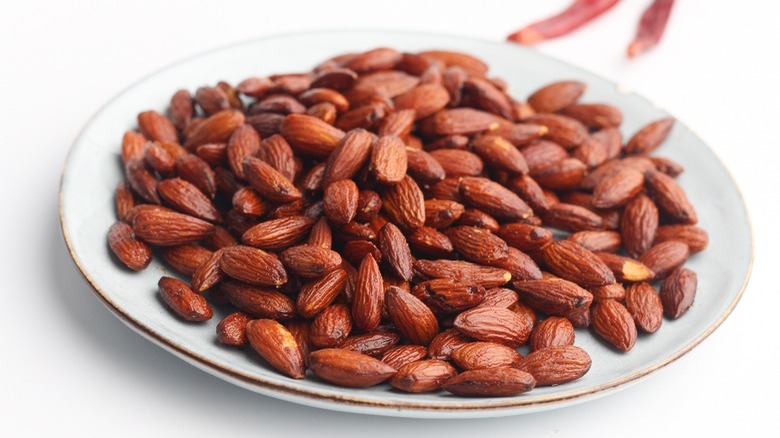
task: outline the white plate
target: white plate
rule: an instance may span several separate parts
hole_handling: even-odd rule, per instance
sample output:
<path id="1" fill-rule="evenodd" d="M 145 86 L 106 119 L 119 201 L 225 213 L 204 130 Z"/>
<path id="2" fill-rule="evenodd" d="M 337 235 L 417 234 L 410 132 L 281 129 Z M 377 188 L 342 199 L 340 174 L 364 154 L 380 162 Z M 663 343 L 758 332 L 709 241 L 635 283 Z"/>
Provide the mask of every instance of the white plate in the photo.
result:
<path id="1" fill-rule="evenodd" d="M 221 80 L 236 83 L 249 76 L 309 70 L 316 64 L 336 54 L 386 46 L 412 52 L 427 49 L 451 49 L 475 54 L 489 62 L 492 74 L 508 80 L 511 94 L 522 98 L 541 85 L 560 79 L 576 79 L 589 83 L 583 102 L 611 102 L 624 110 L 623 135 L 629 135 L 645 123 L 667 114 L 643 97 L 622 91 L 613 83 L 588 72 L 516 45 L 481 41 L 460 37 L 398 32 L 342 31 L 286 35 L 248 42 L 207 53 L 169 67 L 131 86 L 102 108 L 86 126 L 70 150 L 61 185 L 60 210 L 63 233 L 74 260 L 103 303 L 128 326 L 150 340 L 205 371 L 258 393 L 302 404 L 341 411 L 409 417 L 484 417 L 536 412 L 590 400 L 627 386 L 679 358 L 714 331 L 734 308 L 747 282 L 752 262 L 751 232 L 742 198 L 727 170 L 701 139 L 679 121 L 658 154 L 675 159 L 687 168 L 679 179 L 699 213 L 701 226 L 708 231 L 711 239 L 709 249 L 692 257 L 687 265 L 699 274 L 699 287 L 695 304 L 685 316 L 675 321 L 664 320 L 661 330 L 650 336 L 640 336 L 632 352 L 618 353 L 593 337 L 587 330 L 577 330 L 577 343 L 593 355 L 592 369 L 580 380 L 560 386 L 537 388 L 526 394 L 509 398 L 462 399 L 442 393 L 414 395 L 397 392 L 384 385 L 368 389 L 342 389 L 313 379 L 291 380 L 273 371 L 254 356 L 237 349 L 221 347 L 214 338 L 220 313 L 206 324 L 189 324 L 173 317 L 158 299 L 156 284 L 160 276 L 167 273 L 164 265 L 156 261 L 140 274 L 120 268 L 111 257 L 106 241 L 106 232 L 115 219 L 113 190 L 122 177 L 119 156 L 122 132 L 135 126 L 136 113 L 151 108 L 164 110 L 172 93 L 181 87 L 192 89 Z"/>

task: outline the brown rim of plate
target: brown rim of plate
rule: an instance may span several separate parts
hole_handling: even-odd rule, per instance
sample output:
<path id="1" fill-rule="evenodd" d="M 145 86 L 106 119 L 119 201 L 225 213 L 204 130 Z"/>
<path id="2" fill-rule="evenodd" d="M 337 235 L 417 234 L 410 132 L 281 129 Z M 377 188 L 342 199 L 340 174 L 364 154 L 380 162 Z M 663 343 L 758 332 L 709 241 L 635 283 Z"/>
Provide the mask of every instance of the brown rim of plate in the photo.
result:
<path id="1" fill-rule="evenodd" d="M 414 402 L 379 401 L 357 396 L 343 396 L 327 392 L 294 387 L 255 376 L 251 376 L 211 360 L 172 342 L 149 327 L 144 325 L 113 303 L 88 274 L 72 247 L 62 207 L 63 201 L 62 187 L 65 177 L 65 171 L 75 144 L 81 137 L 83 131 L 102 110 L 120 95 L 149 78 L 171 67 L 229 47 L 235 47 L 251 42 L 303 34 L 299 32 L 249 40 L 216 48 L 170 64 L 148 75 L 124 89 L 98 109 L 79 132 L 67 155 L 61 176 L 59 194 L 59 213 L 61 228 L 66 245 L 73 261 L 96 295 L 115 316 L 138 332 L 175 353 L 214 371 L 221 376 L 252 386 L 269 394 L 277 393 L 325 402 L 333 402 L 343 405 L 390 409 L 403 409 L 417 411 L 482 411 L 518 408 L 529 408 L 576 400 L 585 400 L 589 397 L 600 395 L 647 376 L 680 358 L 700 343 L 716 330 L 731 313 L 743 295 L 752 273 L 755 247 L 753 231 L 749 213 L 741 191 L 730 171 L 712 148 L 707 147 L 729 176 L 742 202 L 750 237 L 750 252 L 746 274 L 736 295 L 722 314 L 708 327 L 692 341 L 660 362 L 609 382 L 582 390 L 531 399 L 505 398 L 488 401 L 440 404 L 429 400 Z M 559 62 L 596 76 L 603 77 L 586 69 L 555 58 Z M 492 41 L 450 35 L 445 35 L 496 44 Z M 688 125 L 683 126 L 701 139 Z M 657 106 L 643 96 L 637 95 L 652 105 Z M 419 32 L 401 32 L 405 33 L 424 34 Z"/>

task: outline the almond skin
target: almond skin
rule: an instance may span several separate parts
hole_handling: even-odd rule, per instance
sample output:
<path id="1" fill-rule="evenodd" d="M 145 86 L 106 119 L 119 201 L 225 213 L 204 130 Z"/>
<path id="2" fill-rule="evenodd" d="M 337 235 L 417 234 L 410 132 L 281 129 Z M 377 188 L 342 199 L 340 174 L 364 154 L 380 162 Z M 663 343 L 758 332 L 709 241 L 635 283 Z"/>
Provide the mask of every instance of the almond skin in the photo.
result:
<path id="1" fill-rule="evenodd" d="M 178 177 L 191 183 L 197 187 L 202 192 L 212 199 L 216 194 L 217 188 L 217 184 L 215 171 L 211 169 L 207 163 L 198 157 L 192 154 L 186 154 L 177 158 L 174 164 L 174 170 Z"/>
<path id="2" fill-rule="evenodd" d="M 529 96 L 528 101 L 536 111 L 550 113 L 555 112 L 574 105 L 584 92 L 586 87 L 584 83 L 576 81 L 562 81 L 549 84 L 539 89 Z"/>
<path id="3" fill-rule="evenodd" d="M 240 311 L 231 313 L 221 320 L 216 329 L 218 340 L 222 345 L 241 346 L 248 344 L 248 339 L 246 333 L 246 325 L 252 319 L 246 314 Z"/>
<path id="4" fill-rule="evenodd" d="M 157 193 L 157 188 L 158 180 L 146 167 L 143 159 L 130 159 L 125 164 L 125 173 L 128 182 L 133 191 L 143 199 L 148 202 L 154 204 L 160 204 L 160 199 Z"/>
<path id="5" fill-rule="evenodd" d="M 315 374 L 322 379 L 340 386 L 360 388 L 373 386 L 387 380 L 396 373 L 395 369 L 389 365 L 379 360 L 357 352 L 346 350 L 328 348 L 312 352 L 309 357 L 309 367 Z"/>
<path id="6" fill-rule="evenodd" d="M 171 246 L 191 243 L 200 240 L 214 232 L 214 225 L 197 218 L 168 210 L 156 209 L 154 210 L 142 210 L 133 218 L 133 231 L 138 238 L 153 245 Z"/>
<path id="7" fill-rule="evenodd" d="M 625 151 L 629 154 L 646 154 L 658 148 L 667 138 L 674 124 L 675 120 L 671 117 L 658 120 L 650 123 L 644 126 L 631 137 L 626 144 Z"/>
<path id="8" fill-rule="evenodd" d="M 371 156 L 371 169 L 377 181 L 382 184 L 397 184 L 403 179 L 407 172 L 407 155 L 404 143 L 401 139 L 395 136 L 382 136 L 377 140 L 372 149 Z"/>
<path id="9" fill-rule="evenodd" d="M 639 261 L 645 265 L 655 273 L 654 279 L 662 279 L 686 262 L 690 253 L 687 245 L 679 241 L 671 240 L 657 244 L 652 247 L 639 258 Z"/>
<path id="10" fill-rule="evenodd" d="M 627 251 L 631 256 L 636 257 L 640 256 L 648 250 L 653 244 L 658 227 L 659 217 L 658 210 L 652 200 L 648 197 L 644 195 L 640 195 L 630 202 L 625 208 L 621 220 L 621 236 Z"/>
<path id="11" fill-rule="evenodd" d="M 306 318 L 311 318 L 327 307 L 343 291 L 346 284 L 347 274 L 343 269 L 336 269 L 316 280 L 306 284 L 301 288 L 297 298 L 297 303 L 296 307 L 300 315 Z"/>
<path id="12" fill-rule="evenodd" d="M 588 135 L 587 128 L 581 123 L 575 119 L 561 115 L 545 113 L 538 113 L 522 120 L 525 122 L 545 126 L 548 131 L 544 134 L 544 138 L 552 141 L 567 149 L 573 149 L 580 145 L 586 140 Z"/>
<path id="13" fill-rule="evenodd" d="M 425 207 L 423 194 L 416 182 L 407 175 L 396 185 L 385 187 L 381 194 L 382 200 L 382 209 L 394 223 L 403 229 L 409 229 L 409 230 L 423 226 L 425 222 Z"/>
<path id="14" fill-rule="evenodd" d="M 636 325 L 629 311 L 621 304 L 614 300 L 604 300 L 597 303 L 591 308 L 592 324 L 595 332 L 611 344 L 620 351 L 627 351 L 633 348 L 636 341 L 637 333 Z"/>
<path id="15" fill-rule="evenodd" d="M 303 240 L 306 235 L 315 223 L 315 219 L 309 217 L 297 215 L 261 222 L 253 226 L 244 232 L 242 236 L 242 242 L 247 245 L 266 250 L 276 250 L 283 249 L 296 244 Z"/>
<path id="16" fill-rule="evenodd" d="M 349 307 L 343 304 L 334 304 L 327 307 L 318 314 L 312 323 L 310 329 L 310 338 L 311 342 L 315 347 L 322 348 L 329 348 L 341 346 L 349 336 L 352 329 L 352 321 Z"/>
<path id="17" fill-rule="evenodd" d="M 660 210 L 667 214 L 676 221 L 687 224 L 697 224 L 698 218 L 696 211 L 681 187 L 677 184 L 673 178 L 659 171 L 651 170 L 645 174 L 646 187 L 657 204 Z"/>
<path id="18" fill-rule="evenodd" d="M 323 182 L 326 186 L 331 182 L 339 180 L 352 178 L 367 161 L 371 153 L 374 136 L 366 130 L 360 129 L 356 129 L 346 134 L 340 141 L 337 146 L 328 158 L 323 178 Z"/>
<path id="19" fill-rule="evenodd" d="M 342 263 L 342 257 L 335 251 L 321 247 L 306 245 L 290 247 L 279 254 L 279 258 L 286 268 L 293 272 L 300 278 L 318 278 L 338 268 Z"/>
<path id="20" fill-rule="evenodd" d="M 570 241 L 557 241 L 549 245 L 542 250 L 544 260 L 548 268 L 557 275 L 585 287 L 606 285 L 614 282 L 615 278 L 612 272 L 596 255 L 577 244 Z"/>
<path id="21" fill-rule="evenodd" d="M 518 290 L 522 299 L 532 307 L 550 315 L 564 316 L 577 310 L 589 308 L 593 300 L 593 296 L 586 290 L 574 283 L 560 278 L 550 277 L 537 280 L 513 281 L 513 287 Z"/>
<path id="22" fill-rule="evenodd" d="M 439 328 L 436 318 L 429 308 L 421 301 L 413 295 L 397 287 L 391 287 L 385 293 L 385 302 L 388 314 L 395 327 L 399 330 L 404 337 L 414 344 L 427 345 L 438 332 Z"/>
<path id="23" fill-rule="evenodd" d="M 440 313 L 456 313 L 476 306 L 483 302 L 486 293 L 484 288 L 480 286 L 461 283 L 448 278 L 441 278 L 422 282 L 417 284 L 413 289 L 412 294 L 423 301 L 432 309 Z"/>
<path id="24" fill-rule="evenodd" d="M 570 105 L 558 111 L 559 113 L 578 120 L 589 128 L 594 129 L 611 128 L 618 127 L 622 123 L 623 117 L 622 112 L 616 107 L 612 105 L 599 103 L 590 103 L 586 104 L 578 104 Z"/>
<path id="25" fill-rule="evenodd" d="M 663 282 L 661 287 L 660 296 L 663 306 L 664 314 L 670 318 L 675 319 L 683 315 L 693 304 L 697 288 L 697 276 L 695 272 L 689 269 L 683 268 L 678 268 L 669 275 Z"/>
<path id="26" fill-rule="evenodd" d="M 536 351 L 544 348 L 573 345 L 575 340 L 575 333 L 573 325 L 567 318 L 551 316 L 536 324 L 531 334 L 530 341 L 530 345 L 531 351 Z"/>
<path id="27" fill-rule="evenodd" d="M 524 219 L 530 217 L 533 213 L 530 207 L 514 193 L 500 184 L 485 178 L 471 177 L 465 177 L 460 182 L 460 194 L 472 205 L 500 219 L 503 219 L 508 221 Z"/>
<path id="28" fill-rule="evenodd" d="M 162 277 L 158 283 L 159 290 L 163 300 L 167 306 L 183 319 L 194 322 L 200 322 L 208 320 L 213 316 L 213 310 L 204 297 L 192 291 L 186 283 L 171 277 Z"/>
<path id="29" fill-rule="evenodd" d="M 648 283 L 638 283 L 627 287 L 625 301 L 626 307 L 633 318 L 638 328 L 647 333 L 654 333 L 660 328 L 663 318 L 663 308 L 661 299 L 657 291 Z"/>
<path id="30" fill-rule="evenodd" d="M 384 293 L 383 282 L 379 267 L 375 259 L 369 253 L 362 261 L 358 270 L 358 274 L 354 293 L 352 301 L 352 314 L 355 327 L 363 331 L 368 332 L 374 330 L 379 324 L 384 304 Z"/>
<path id="31" fill-rule="evenodd" d="M 389 384 L 395 388 L 405 392 L 416 393 L 430 392 L 440 389 L 444 383 L 457 374 L 457 372 L 449 363 L 439 360 L 432 359 L 408 363 L 398 368 L 398 372 L 389 380 Z"/>
<path id="32" fill-rule="evenodd" d="M 466 371 L 448 380 L 443 386 L 445 390 L 458 396 L 477 397 L 505 397 L 514 396 L 529 391 L 535 387 L 536 381 L 532 375 L 519 369 L 508 367 L 501 367 Z"/>
<path id="33" fill-rule="evenodd" d="M 219 282 L 218 288 L 227 298 L 230 303 L 245 313 L 256 318 L 270 318 L 278 320 L 292 319 L 295 315 L 295 306 L 293 301 L 285 295 L 273 289 L 264 288 L 230 280 Z"/>
<path id="34" fill-rule="evenodd" d="M 503 170 L 514 173 L 521 174 L 529 173 L 529 168 L 522 153 L 511 143 L 501 137 L 493 135 L 486 135 L 475 139 L 472 143 L 473 150 L 490 166 L 498 170 Z"/>
<path id="35" fill-rule="evenodd" d="M 430 117 L 422 120 L 419 127 L 422 133 L 426 136 L 442 136 L 459 134 L 468 135 L 477 133 L 498 127 L 498 117 L 489 113 L 469 108 L 457 108 L 453 109 L 447 109 L 439 111 Z"/>
<path id="36" fill-rule="evenodd" d="M 538 266 L 531 257 L 519 250 L 513 247 L 509 247 L 506 256 L 500 259 L 490 263 L 490 265 L 507 270 L 511 274 L 513 279 L 518 280 L 542 279 L 542 273 Z"/>
<path id="37" fill-rule="evenodd" d="M 431 342 L 428 348 L 428 357 L 432 359 L 450 360 L 453 352 L 462 346 L 472 341 L 471 339 L 456 329 L 452 328 L 443 331 L 436 335 Z"/>
<path id="38" fill-rule="evenodd" d="M 205 220 L 213 222 L 217 222 L 221 221 L 221 216 L 208 197 L 192 184 L 179 178 L 172 178 L 161 181 L 157 186 L 157 191 L 162 200 L 173 208 L 186 214 Z"/>
<path id="39" fill-rule="evenodd" d="M 427 348 L 419 345 L 403 345 L 401 346 L 393 347 L 381 356 L 381 360 L 396 369 L 398 369 L 407 364 L 423 360 L 426 356 L 428 351 Z"/>
<path id="40" fill-rule="evenodd" d="M 382 330 L 378 330 L 367 333 L 350 336 L 341 346 L 340 348 L 359 352 L 371 356 L 377 357 L 382 355 L 389 350 L 397 345 L 401 341 L 401 336 L 397 333 L 393 331 L 387 331 L 384 327 Z"/>
<path id="41" fill-rule="evenodd" d="M 501 344 L 490 342 L 472 342 L 462 346 L 453 352 L 452 358 L 459 368 L 465 370 L 469 370 L 491 368 L 507 366 L 511 367 L 515 367 L 520 364 L 523 359 L 521 355 L 512 348 Z"/>
<path id="42" fill-rule="evenodd" d="M 495 342 L 515 348 L 524 344 L 530 335 L 532 323 L 531 319 L 526 319 L 508 309 L 497 307 L 478 307 L 463 312 L 454 320 L 454 327 L 464 334 L 477 340 Z"/>
<path id="43" fill-rule="evenodd" d="M 431 184 L 443 180 L 446 176 L 445 170 L 437 160 L 426 151 L 412 149 L 407 147 L 406 150 L 407 173 L 417 181 L 427 184 Z"/>
<path id="44" fill-rule="evenodd" d="M 508 247 L 505 241 L 488 231 L 476 227 L 466 226 L 450 228 L 447 234 L 455 249 L 466 259 L 473 262 L 488 264 L 504 258 L 508 255 Z"/>
<path id="45" fill-rule="evenodd" d="M 234 246 L 225 249 L 220 260 L 220 269 L 226 274 L 231 277 L 251 284 L 263 286 L 279 286 L 287 282 L 287 274 L 282 264 L 277 257 L 262 250 L 255 248 L 244 246 Z"/>
<path id="46" fill-rule="evenodd" d="M 528 355 L 519 366 L 520 369 L 533 375 L 538 386 L 547 386 L 556 385 L 579 379 L 590 370 L 592 362 L 588 353 L 581 348 L 571 345 L 564 346 L 553 346 L 539 349 Z"/>
<path id="47" fill-rule="evenodd" d="M 406 281 L 410 281 L 413 275 L 411 251 L 405 237 L 399 228 L 392 223 L 388 223 L 380 229 L 378 234 L 379 246 L 385 261 L 393 273 Z"/>
<path id="48" fill-rule="evenodd" d="M 252 347 L 274 368 L 280 372 L 294 379 L 302 379 L 305 374 L 305 363 L 302 351 L 294 337 L 286 328 L 276 321 L 268 319 L 260 319 L 248 322 L 246 328 L 247 337 Z"/>
<path id="49" fill-rule="evenodd" d="M 108 233 L 108 240 L 109 246 L 114 254 L 125 266 L 134 271 L 138 271 L 142 270 L 148 266 L 152 259 L 152 251 L 150 246 L 146 243 L 136 239 L 131 226 L 123 222 L 117 222 L 110 227 Z"/>
<path id="50" fill-rule="evenodd" d="M 549 226 L 560 230 L 574 232 L 586 230 L 598 230 L 604 228 L 604 223 L 601 216 L 586 208 L 571 204 L 561 202 L 554 205 L 548 210 L 540 214 L 546 226 Z"/>
<path id="51" fill-rule="evenodd" d="M 414 269 L 425 277 L 430 279 L 441 278 L 451 278 L 456 281 L 463 283 L 473 283 L 487 288 L 501 286 L 509 282 L 512 277 L 510 273 L 503 269 L 484 266 L 463 261 L 447 260 L 417 260 L 414 264 Z"/>

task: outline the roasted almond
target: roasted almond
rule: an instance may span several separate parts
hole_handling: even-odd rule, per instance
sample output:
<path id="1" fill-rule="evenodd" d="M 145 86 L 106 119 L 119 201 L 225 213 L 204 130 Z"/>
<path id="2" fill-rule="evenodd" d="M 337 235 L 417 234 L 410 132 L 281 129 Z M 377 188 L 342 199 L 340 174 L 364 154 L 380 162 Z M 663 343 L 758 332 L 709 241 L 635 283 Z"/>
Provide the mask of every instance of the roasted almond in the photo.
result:
<path id="1" fill-rule="evenodd" d="M 660 209 L 676 221 L 688 224 L 695 224 L 698 220 L 697 214 L 693 206 L 682 189 L 673 178 L 659 171 L 652 170 L 645 173 L 645 179 L 648 190 Z"/>
<path id="2" fill-rule="evenodd" d="M 163 276 L 158 283 L 158 287 L 163 300 L 168 307 L 183 319 L 194 322 L 200 322 L 208 320 L 213 316 L 213 311 L 211 307 L 203 296 L 192 291 L 186 283 L 174 278 Z"/>
<path id="3" fill-rule="evenodd" d="M 589 371 L 592 361 L 588 353 L 580 347 L 569 345 L 563 346 L 553 346 L 539 349 L 531 353 L 524 359 L 519 368 L 531 374 L 535 379 L 538 386 L 551 386 L 569 382 L 580 378 Z"/>
<path id="4" fill-rule="evenodd" d="M 382 355 L 381 360 L 396 369 L 399 369 L 406 364 L 419 361 L 425 358 L 427 354 L 427 348 L 419 345 L 400 345 L 392 348 Z"/>
<path id="5" fill-rule="evenodd" d="M 243 312 L 237 311 L 228 315 L 219 322 L 216 329 L 218 340 L 222 345 L 241 346 L 246 345 L 248 342 L 246 331 L 246 327 L 251 318 Z"/>
<path id="6" fill-rule="evenodd" d="M 290 319 L 295 316 L 295 307 L 294 303 L 290 298 L 276 290 L 254 286 L 236 281 L 228 280 L 219 283 L 218 289 L 225 294 L 229 302 L 242 311 L 253 317 L 260 318 L 270 318 L 278 320 Z"/>
<path id="7" fill-rule="evenodd" d="M 475 177 L 465 177 L 460 182 L 460 194 L 472 205 L 498 218 L 510 221 L 524 219 L 530 217 L 533 213 L 530 207 L 524 202 L 514 193 L 500 184 L 485 178 Z"/>
<path id="8" fill-rule="evenodd" d="M 464 226 L 450 228 L 447 233 L 454 247 L 463 257 L 472 262 L 489 264 L 508 256 L 508 247 L 505 241 L 491 233 L 490 231 L 475 227 Z"/>
<path id="9" fill-rule="evenodd" d="M 637 327 L 648 333 L 653 333 L 660 328 L 663 318 L 663 309 L 661 299 L 657 291 L 648 283 L 643 282 L 630 285 L 626 291 L 625 301 L 626 307 L 634 319 Z"/>
<path id="10" fill-rule="evenodd" d="M 600 252 L 596 252 L 596 255 L 608 266 L 615 276 L 616 280 L 622 282 L 638 282 L 647 281 L 653 279 L 656 274 L 648 267 L 637 260 L 615 254 Z"/>
<path id="11" fill-rule="evenodd" d="M 361 334 L 351 336 L 347 338 L 340 348 L 359 352 L 374 357 L 380 356 L 398 344 L 401 338 L 399 334 L 393 331 L 388 331 L 383 329 Z"/>
<path id="12" fill-rule="evenodd" d="M 244 244 L 266 250 L 277 250 L 289 247 L 303 240 L 306 235 L 315 223 L 315 219 L 305 216 L 297 216 L 297 215 L 261 222 L 253 226 L 244 232 L 242 236 L 242 240 Z"/>
<path id="13" fill-rule="evenodd" d="M 495 342 L 515 348 L 524 344 L 530 335 L 532 324 L 532 320 L 524 318 L 508 309 L 497 307 L 481 307 L 467 310 L 458 315 L 454 322 L 454 327 L 464 334 L 477 340 Z"/>
<path id="14" fill-rule="evenodd" d="M 576 119 L 560 115 L 547 113 L 538 113 L 524 119 L 523 122 L 544 126 L 548 129 L 543 138 L 545 138 L 558 144 L 567 149 L 574 149 L 583 143 L 588 138 L 588 132 L 586 127 Z"/>
<path id="15" fill-rule="evenodd" d="M 543 258 L 548 268 L 558 276 L 583 286 L 598 286 L 613 283 L 615 278 L 611 270 L 596 255 L 574 242 L 565 240 L 554 242 L 542 249 Z"/>
<path id="16" fill-rule="evenodd" d="M 622 239 L 628 253 L 633 256 L 637 257 L 645 253 L 653 244 L 658 226 L 659 218 L 658 210 L 652 200 L 648 196 L 640 195 L 627 205 L 621 217 L 621 227 L 620 231 Z"/>
<path id="17" fill-rule="evenodd" d="M 302 352 L 295 338 L 286 328 L 276 321 L 269 319 L 260 319 L 248 322 L 246 326 L 247 337 L 251 345 L 273 368 L 290 377 L 301 380 L 305 374 L 305 362 Z"/>
<path id="18" fill-rule="evenodd" d="M 420 393 L 434 391 L 440 389 L 444 383 L 457 374 L 457 371 L 449 364 L 441 360 L 430 359 L 408 363 L 398 368 L 398 372 L 391 378 L 389 382 L 391 386 L 402 391 L 413 393 Z"/>
<path id="19" fill-rule="evenodd" d="M 197 244 L 185 244 L 165 248 L 162 253 L 163 257 L 169 265 L 181 273 L 188 276 L 192 276 L 199 266 L 205 262 L 212 255 L 212 251 Z"/>
<path id="20" fill-rule="evenodd" d="M 664 278 L 687 261 L 690 253 L 687 245 L 679 241 L 671 240 L 657 244 L 652 247 L 639 258 L 639 261 L 645 265 L 656 274 L 654 279 L 658 280 Z"/>
<path id="21" fill-rule="evenodd" d="M 594 129 L 611 128 L 618 127 L 622 123 L 623 117 L 622 112 L 616 107 L 612 105 L 600 103 L 595 103 L 581 104 L 582 103 L 567 106 L 559 110 L 559 113 L 578 120 L 589 128 Z"/>
<path id="22" fill-rule="evenodd" d="M 448 380 L 443 386 L 445 390 L 456 395 L 474 397 L 506 397 L 513 396 L 532 390 L 536 384 L 534 377 L 530 374 L 515 368 L 507 367 L 500 367 L 466 371 Z"/>
<path id="23" fill-rule="evenodd" d="M 533 107 L 538 112 L 552 113 L 574 105 L 584 92 L 586 87 L 584 83 L 576 81 L 559 81 L 547 85 L 539 89 L 529 96 L 528 101 Z"/>
<path id="24" fill-rule="evenodd" d="M 312 323 L 310 329 L 310 340 L 315 347 L 322 348 L 328 348 L 337 347 L 343 344 L 350 334 L 352 327 L 352 321 L 349 307 L 343 304 L 333 304 L 322 310 L 316 317 Z"/>
<path id="25" fill-rule="evenodd" d="M 287 274 L 282 264 L 276 256 L 259 249 L 246 246 L 233 246 L 224 249 L 220 263 L 220 269 L 226 274 L 231 277 L 245 282 L 250 284 L 264 286 L 279 286 L 287 282 Z"/>
<path id="26" fill-rule="evenodd" d="M 197 218 L 168 210 L 160 209 L 150 210 L 146 209 L 139 212 L 133 219 L 133 231 L 138 238 L 153 245 L 172 246 L 195 242 L 214 232 L 214 225 Z"/>
<path id="27" fill-rule="evenodd" d="M 382 277 L 376 260 L 369 254 L 364 259 L 359 266 L 355 290 L 352 300 L 352 314 L 354 323 L 357 328 L 366 332 L 374 330 L 379 324 L 384 304 L 384 290 Z"/>
<path id="28" fill-rule="evenodd" d="M 227 142 L 234 130 L 243 124 L 246 120 L 244 114 L 239 111 L 233 110 L 225 110 L 213 114 L 196 126 L 187 134 L 184 146 L 188 148 L 193 148 L 203 144 L 222 142 Z"/>
<path id="29" fill-rule="evenodd" d="M 501 286 L 509 282 L 512 277 L 508 271 L 498 268 L 480 265 L 464 261 L 448 260 L 416 260 L 413 268 L 423 276 L 429 279 L 444 278 L 449 278 L 462 283 L 470 283 L 482 286 L 486 288 Z"/>
<path id="30" fill-rule="evenodd" d="M 342 259 L 338 252 L 317 246 L 307 245 L 300 245 L 286 249 L 279 254 L 279 258 L 286 268 L 293 272 L 300 278 L 318 278 L 338 268 L 342 263 Z"/>
<path id="31" fill-rule="evenodd" d="M 591 308 L 592 324 L 595 332 L 620 351 L 627 351 L 634 347 L 637 335 L 637 329 L 633 318 L 629 311 L 620 302 L 613 300 L 602 300 L 597 303 Z"/>
<path id="32" fill-rule="evenodd" d="M 422 345 L 427 345 L 438 332 L 439 328 L 436 318 L 429 308 L 415 296 L 397 287 L 391 287 L 385 293 L 385 301 L 388 314 L 394 325 L 404 337 L 412 343 Z"/>
<path id="33" fill-rule="evenodd" d="M 375 358 L 353 351 L 339 349 L 328 348 L 311 352 L 309 359 L 309 368 L 320 378 L 336 385 L 348 387 L 369 387 L 380 383 L 388 379 L 397 372 L 394 368 Z"/>
<path id="34" fill-rule="evenodd" d="M 443 313 L 456 313 L 476 306 L 484 300 L 486 292 L 484 288 L 480 286 L 461 283 L 447 278 L 441 278 L 422 282 L 417 284 L 412 291 L 413 295 L 425 302 L 429 307 L 438 312 Z"/>
<path id="35" fill-rule="evenodd" d="M 323 182 L 325 186 L 334 181 L 352 178 L 367 161 L 371 153 L 374 136 L 366 130 L 360 129 L 356 129 L 343 136 L 336 147 L 330 155 L 328 159 L 323 178 Z"/>
<path id="36" fill-rule="evenodd" d="M 464 345 L 453 352 L 452 358 L 459 368 L 465 370 L 469 370 L 491 368 L 508 366 L 509 367 L 517 367 L 523 359 L 521 355 L 514 349 L 505 345 L 492 342 L 472 342 Z"/>
<path id="37" fill-rule="evenodd" d="M 401 228 L 409 230 L 423 226 L 425 222 L 425 207 L 423 194 L 416 182 L 407 175 L 398 184 L 385 187 L 381 193 L 383 210 L 393 222 Z"/>
<path id="38" fill-rule="evenodd" d="M 572 282 L 559 278 L 549 277 L 544 279 L 517 281 L 513 282 L 513 287 L 518 290 L 522 299 L 532 307 L 550 315 L 565 316 L 579 309 L 587 309 L 594 299 L 591 293 Z"/>
<path id="39" fill-rule="evenodd" d="M 675 121 L 673 118 L 669 117 L 652 122 L 644 126 L 631 137 L 626 144 L 625 151 L 629 154 L 646 154 L 658 148 L 666 139 L 671 131 Z"/>
<path id="40" fill-rule="evenodd" d="M 131 226 L 123 222 L 116 222 L 110 228 L 108 232 L 108 240 L 109 246 L 117 258 L 126 266 L 134 271 L 139 271 L 147 267 L 152 259 L 152 249 L 147 243 L 137 240 Z"/>
<path id="41" fill-rule="evenodd" d="M 299 114 L 291 114 L 285 117 L 280 128 L 280 133 L 289 143 L 293 150 L 303 155 L 321 158 L 326 157 L 335 150 L 345 133 L 339 129 L 332 126 L 315 117 Z"/>
<path id="42" fill-rule="evenodd" d="M 220 222 L 221 216 L 216 208 L 208 197 L 204 194 L 194 185 L 180 178 L 171 178 L 161 181 L 157 186 L 157 190 L 159 195 L 164 202 L 173 208 L 186 214 L 205 220 L 213 222 Z"/>
<path id="43" fill-rule="evenodd" d="M 617 207 L 625 204 L 639 194 L 643 187 L 644 182 L 644 178 L 643 174 L 632 168 L 628 167 L 618 171 L 612 176 L 602 179 L 594 188 L 592 204 L 594 208 L 598 208 L 603 209 Z"/>
<path id="44" fill-rule="evenodd" d="M 575 340 L 575 333 L 573 325 L 567 318 L 562 317 L 550 316 L 534 326 L 529 342 L 531 351 L 535 351 L 546 348 L 573 345 Z"/>
<path id="45" fill-rule="evenodd" d="M 336 225 L 343 225 L 353 220 L 357 214 L 359 190 L 355 182 L 349 179 L 343 179 L 328 184 L 324 191 L 323 200 L 323 210 L 325 214 L 332 223 Z"/>
<path id="46" fill-rule="evenodd" d="M 678 268 L 669 275 L 663 282 L 661 287 L 660 296 L 663 306 L 664 313 L 668 318 L 676 319 L 686 312 L 693 304 L 697 288 L 697 276 L 695 272 L 689 269 L 683 268 Z"/>
<path id="47" fill-rule="evenodd" d="M 689 248 L 691 254 L 704 250 L 708 245 L 708 233 L 703 229 L 694 225 L 664 225 L 657 228 L 655 235 L 655 244 L 671 240 L 676 240 L 685 243 Z"/>

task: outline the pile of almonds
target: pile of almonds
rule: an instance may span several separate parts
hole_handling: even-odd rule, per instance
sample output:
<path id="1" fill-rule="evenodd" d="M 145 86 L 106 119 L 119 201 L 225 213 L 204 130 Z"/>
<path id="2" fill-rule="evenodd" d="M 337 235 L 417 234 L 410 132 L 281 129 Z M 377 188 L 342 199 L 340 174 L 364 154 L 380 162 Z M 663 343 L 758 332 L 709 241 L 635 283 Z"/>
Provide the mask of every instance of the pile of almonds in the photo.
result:
<path id="1" fill-rule="evenodd" d="M 589 327 L 617 349 L 628 352 L 635 344 L 638 329 L 649 334 L 661 328 L 663 317 L 678 318 L 692 305 L 697 283 L 696 274 L 682 266 L 690 255 L 707 247 L 707 233 L 696 225 L 697 213 L 674 178 L 684 170 L 670 159 L 647 156 L 664 142 L 674 123 L 671 118 L 653 121 L 622 142 L 620 109 L 605 103 L 578 103 L 586 85 L 575 81 L 556 82 L 539 89 L 521 103 L 507 94 L 505 81 L 487 76 L 487 65 L 471 55 L 444 50 L 412 54 L 381 47 L 364 53 L 337 56 L 307 73 L 248 78 L 235 87 L 224 82 L 174 94 L 166 115 L 149 110 L 138 114 L 138 131 L 126 131 L 121 146 L 126 178 L 116 189 L 118 222 L 109 229 L 109 245 L 118 259 L 132 270 L 142 270 L 152 261 L 152 247 L 158 247 L 166 263 L 190 281 L 165 276 L 158 282 L 162 298 L 174 313 L 188 322 L 212 319 L 212 304 L 233 311 L 217 325 L 217 340 L 227 346 L 251 346 L 272 367 L 291 378 L 303 378 L 307 368 L 322 380 L 346 387 L 366 387 L 386 381 L 400 391 L 424 392 L 442 389 L 461 396 L 509 396 L 578 379 L 590 369 L 591 357 L 575 343 L 575 327 Z M 524 358 L 517 350 L 526 344 L 530 350 Z"/>

